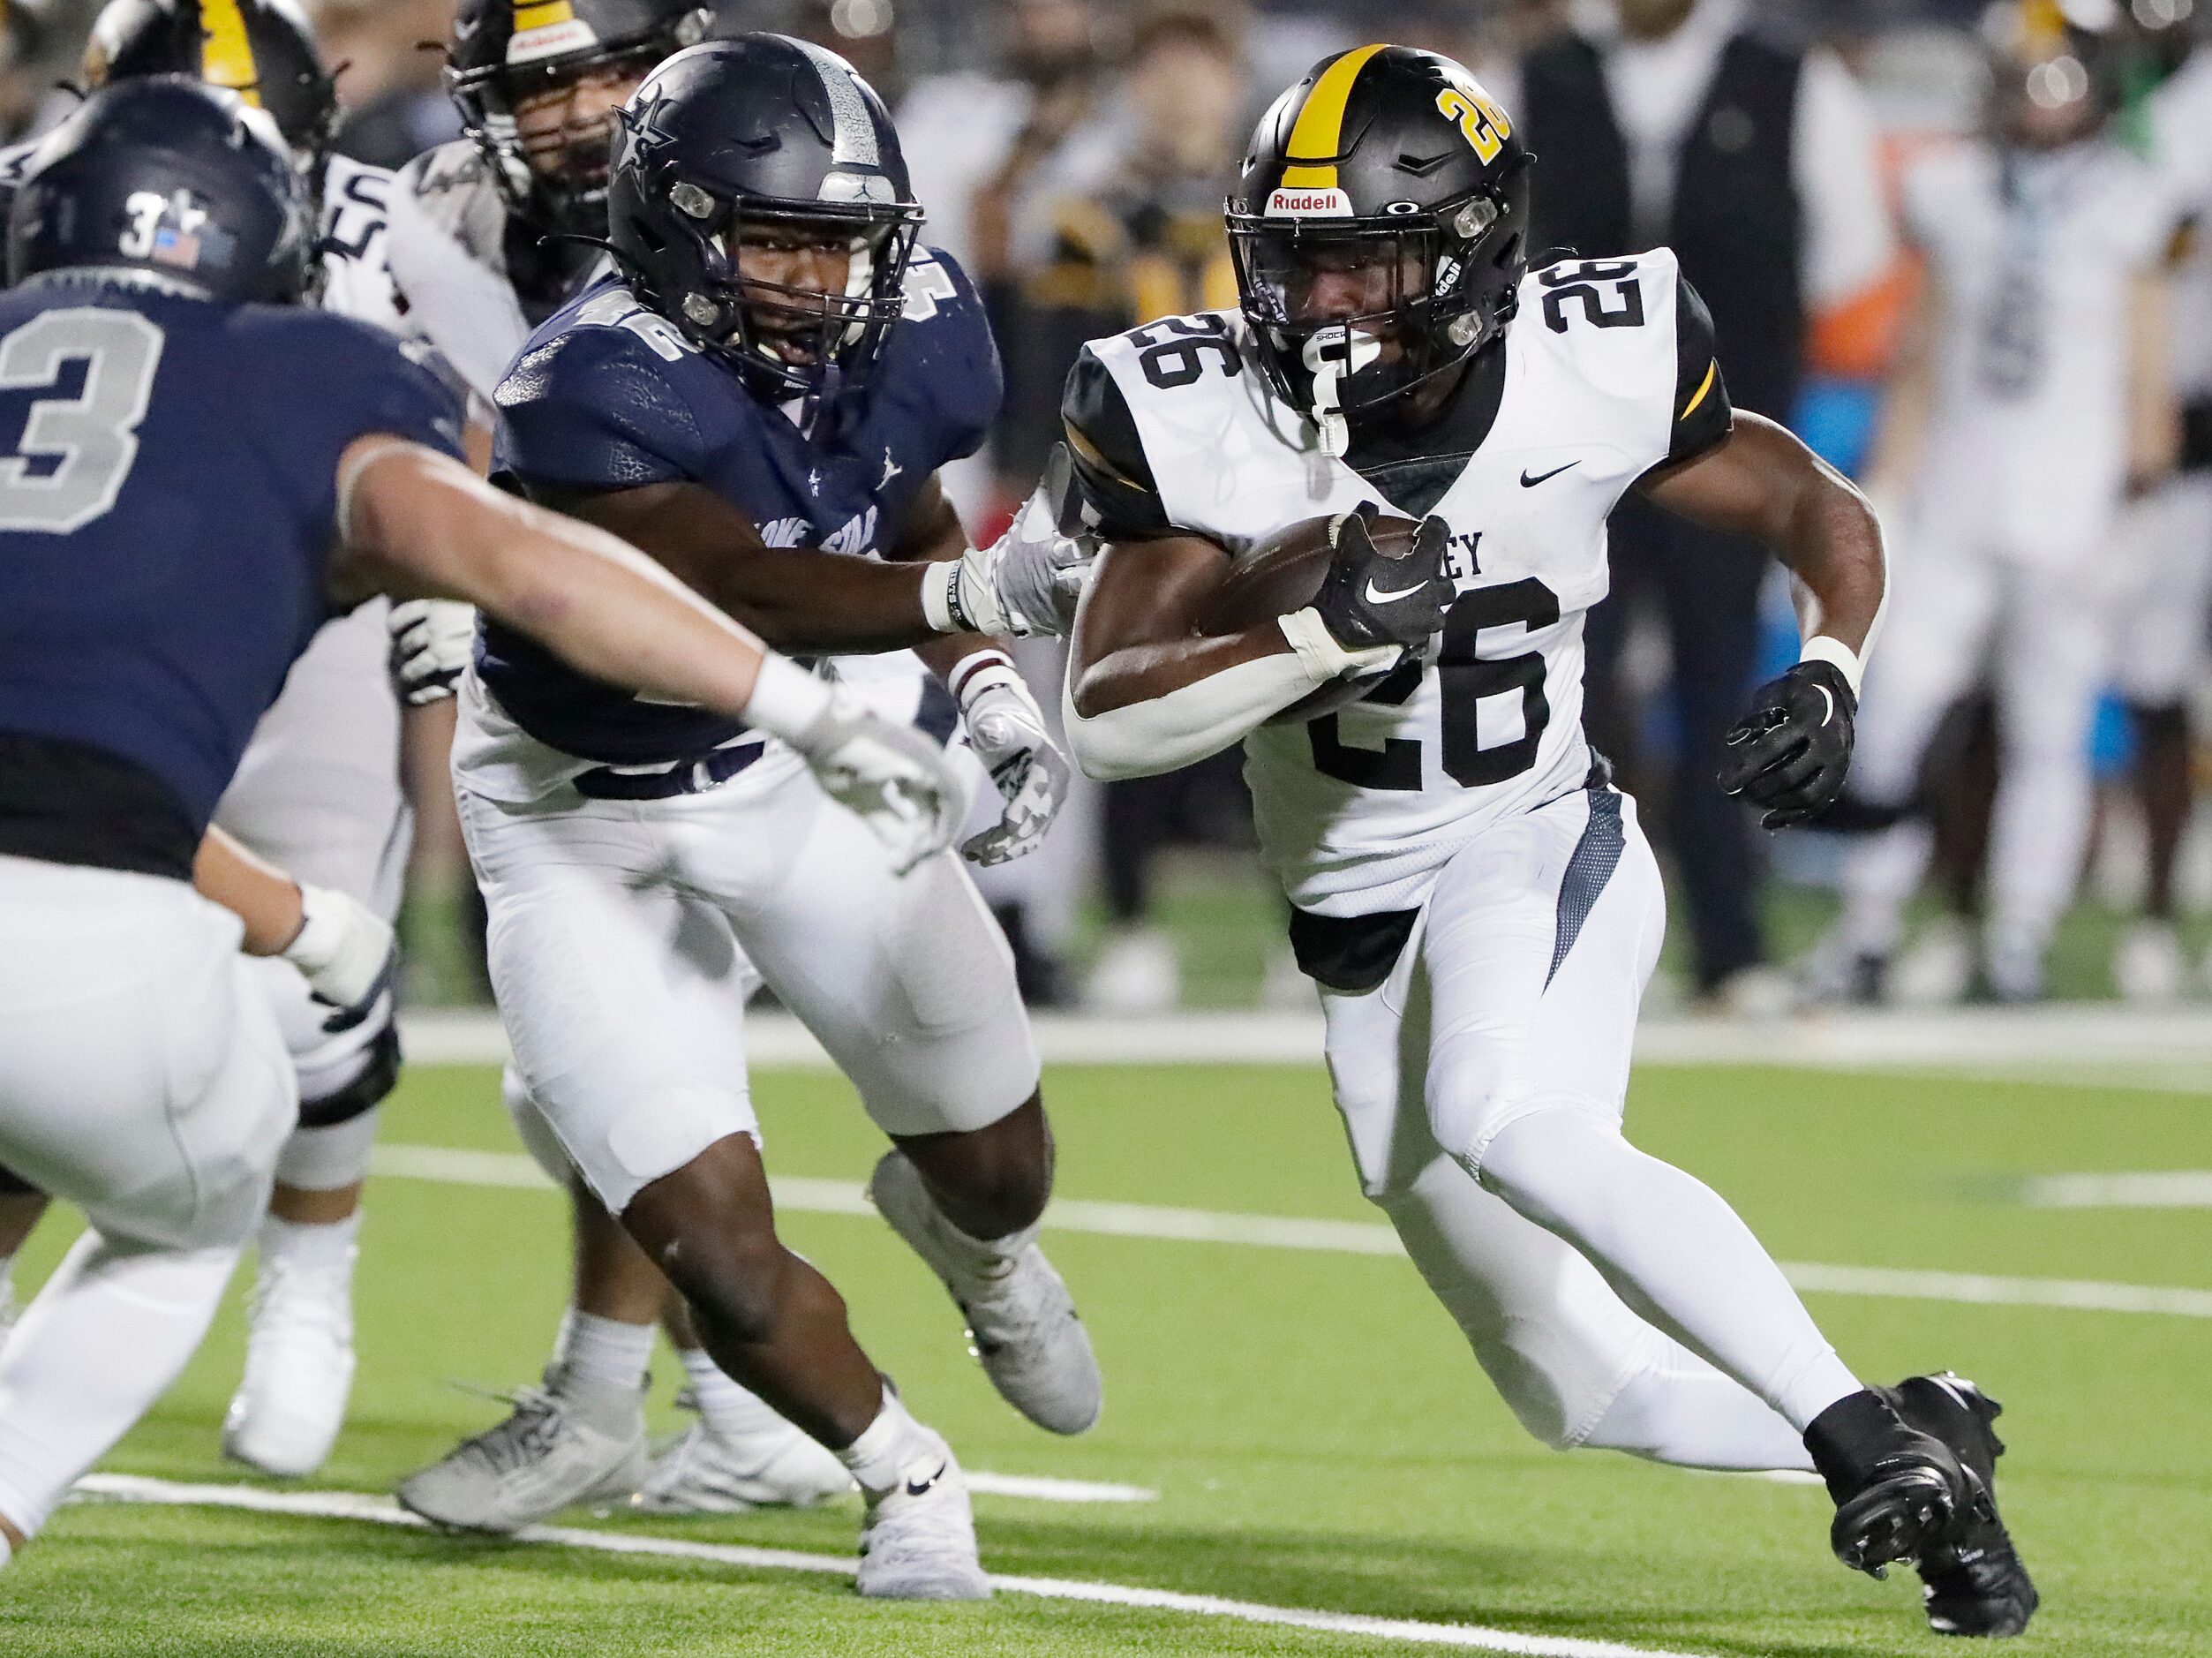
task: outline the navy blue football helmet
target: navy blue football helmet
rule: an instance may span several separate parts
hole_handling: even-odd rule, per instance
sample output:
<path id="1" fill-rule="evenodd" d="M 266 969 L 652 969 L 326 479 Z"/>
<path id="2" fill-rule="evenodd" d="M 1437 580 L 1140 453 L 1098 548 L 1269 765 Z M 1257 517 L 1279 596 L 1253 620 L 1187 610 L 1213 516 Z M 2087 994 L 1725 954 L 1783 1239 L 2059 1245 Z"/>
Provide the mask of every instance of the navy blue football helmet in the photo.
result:
<path id="1" fill-rule="evenodd" d="M 676 55 L 648 78 L 623 113 L 613 157 L 608 232 L 642 298 L 703 346 L 725 357 L 761 394 L 781 399 L 802 396 L 820 408 L 862 375 L 904 312 L 904 278 L 922 218 L 889 113 L 878 95 L 840 57 L 812 44 L 774 34 L 756 34 L 698 45 Z M 850 260 L 843 290 L 832 292 L 740 275 L 740 245 L 762 240 L 779 245 L 841 248 Z"/>
<path id="2" fill-rule="evenodd" d="M 235 94 L 178 75 L 120 81 L 94 94 L 45 139 L 29 162 L 11 212 L 8 231 L 10 283 L 56 268 L 100 268 L 139 270 L 221 301 L 290 303 L 307 298 L 320 279 L 319 235 L 312 193 L 271 118 Z"/>

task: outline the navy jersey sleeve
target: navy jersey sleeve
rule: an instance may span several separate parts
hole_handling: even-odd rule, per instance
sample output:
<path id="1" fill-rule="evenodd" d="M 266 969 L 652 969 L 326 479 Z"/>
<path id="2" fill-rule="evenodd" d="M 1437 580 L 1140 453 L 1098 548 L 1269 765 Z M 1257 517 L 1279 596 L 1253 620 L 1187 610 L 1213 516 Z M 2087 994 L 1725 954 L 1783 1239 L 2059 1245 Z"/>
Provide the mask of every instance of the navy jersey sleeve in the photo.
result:
<path id="1" fill-rule="evenodd" d="M 328 313 L 275 307 L 251 307 L 237 313 L 240 350 L 233 362 L 261 376 L 275 368 L 289 388 L 287 395 L 259 399 L 275 444 L 338 456 L 358 437 L 382 433 L 417 442 L 460 459 L 464 412 L 461 401 L 448 386 L 409 354 L 401 343 L 369 325 Z"/>
<path id="2" fill-rule="evenodd" d="M 895 347 L 903 334 L 911 341 L 916 378 L 929 391 L 939 464 L 974 455 L 982 446 L 998 414 L 1004 393 L 1003 365 L 983 303 L 967 275 L 949 255 L 933 249 L 917 249 L 905 280 L 906 310 L 901 326 L 892 335 Z"/>
<path id="3" fill-rule="evenodd" d="M 1674 406 L 1675 418 L 1667 465 L 1689 461 L 1719 445 L 1732 431 L 1734 409 L 1719 361 L 1715 327 L 1707 305 L 1686 277 L 1678 283 L 1677 328 L 1677 383 Z"/>
<path id="4" fill-rule="evenodd" d="M 1065 386 L 1061 411 L 1078 491 L 1101 536 L 1110 541 L 1159 538 L 1175 528 L 1160 495 L 1131 409 L 1113 374 L 1087 345 L 1080 354 Z"/>
<path id="5" fill-rule="evenodd" d="M 618 324 L 572 323 L 528 349 L 497 389 L 500 420 L 493 470 L 495 479 L 584 491 L 610 491 L 703 476 L 710 449 L 677 373 L 703 366 L 696 355 L 671 362 L 638 332 Z"/>

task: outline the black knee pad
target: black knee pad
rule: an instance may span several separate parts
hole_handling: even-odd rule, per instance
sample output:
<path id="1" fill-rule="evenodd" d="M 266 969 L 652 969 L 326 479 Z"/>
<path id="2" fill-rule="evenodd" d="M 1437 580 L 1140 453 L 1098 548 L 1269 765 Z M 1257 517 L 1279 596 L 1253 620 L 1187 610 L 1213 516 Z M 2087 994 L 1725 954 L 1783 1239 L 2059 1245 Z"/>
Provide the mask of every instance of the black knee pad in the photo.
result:
<path id="1" fill-rule="evenodd" d="M 334 1094 L 312 1101 L 302 1101 L 299 1126 L 305 1128 L 330 1128 L 348 1122 L 375 1108 L 395 1090 L 403 1064 L 400 1043 L 396 1024 L 387 1024 L 377 1036 L 369 1052 L 367 1066 L 353 1081 Z"/>

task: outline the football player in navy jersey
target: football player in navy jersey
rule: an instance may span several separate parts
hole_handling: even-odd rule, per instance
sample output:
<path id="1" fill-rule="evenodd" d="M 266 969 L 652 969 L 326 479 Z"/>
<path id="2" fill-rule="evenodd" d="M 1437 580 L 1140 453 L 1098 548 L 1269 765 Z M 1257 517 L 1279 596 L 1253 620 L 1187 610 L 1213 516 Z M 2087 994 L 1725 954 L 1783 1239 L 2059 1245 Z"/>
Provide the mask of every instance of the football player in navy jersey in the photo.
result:
<path id="1" fill-rule="evenodd" d="M 400 1060 L 394 999 L 384 994 L 364 1020 L 329 1030 L 303 975 L 282 961 L 261 964 L 254 975 L 279 1018 L 300 1084 L 301 1122 L 281 1159 L 271 1212 L 257 1241 L 258 1270 L 244 1375 L 223 1424 L 225 1453 L 267 1473 L 303 1476 L 324 1462 L 345 1415 L 354 1368 L 351 1300 L 360 1202 L 381 1102 L 396 1084 Z M 343 897 L 365 905 L 387 924 L 396 918 L 413 836 L 401 773 L 402 716 L 387 668 L 387 607 L 380 600 L 331 619 L 290 675 L 218 810 L 215 821 L 258 855 L 307 879 L 319 908 Z M 80 73 L 87 88 L 163 73 L 184 74 L 236 92 L 270 116 L 306 178 L 321 215 L 320 307 L 396 331 L 402 321 L 385 257 L 387 174 L 329 153 L 338 101 L 313 33 L 295 0 L 109 0 L 94 21 Z M 36 1207 L 0 1204 L 0 1278 Z M 0 152 L 0 181 L 12 180 L 36 146 Z"/>
<path id="2" fill-rule="evenodd" d="M 443 389 L 373 330 L 292 304 L 310 289 L 317 238 L 308 196 L 273 126 L 233 95 L 161 77 L 96 93 L 48 139 L 32 163 L 11 217 L 11 291 L 1 298 L 0 533 L 0 1161 L 46 1194 L 82 1206 L 91 1225 L 0 1351 L 0 1562 L 37 1532 L 71 1486 L 169 1384 L 199 1343 L 243 1244 L 258 1223 L 298 1099 L 275 1019 L 238 965 L 241 938 L 274 952 L 305 924 L 297 888 L 214 845 L 200 871 L 220 909 L 190 885 L 203 835 L 257 722 L 326 616 L 387 590 L 469 599 L 582 672 L 666 701 L 711 708 L 778 735 L 912 866 L 946 846 L 960 790 L 933 746 L 785 660 L 610 536 L 499 495 L 456 461 L 457 413 Z M 779 1328 L 764 1347 L 772 1356 L 843 1323 L 825 1288 L 807 1329 Z M 794 1364 L 795 1392 L 836 1397 Z"/>
<path id="3" fill-rule="evenodd" d="M 553 1142 L 651 1258 L 668 1264 L 722 1367 L 749 1381 L 764 1373 L 747 1356 L 801 1304 L 783 1278 L 745 1078 L 743 1004 L 762 979 L 824 1042 L 893 1142 L 871 1183 L 878 1208 L 951 1288 L 992 1382 L 1029 1419 L 1058 1433 L 1087 1428 L 1101 1406 L 1097 1368 L 1066 1291 L 1035 1243 L 1052 1166 L 1037 1058 L 1004 946 L 959 862 L 948 855 L 896 882 L 876 851 L 846 833 L 780 746 L 709 711 L 644 703 L 567 670 L 514 629 L 490 623 L 465 682 L 455 766 L 464 826 L 489 912 L 492 972 L 514 1051 L 516 1116 L 535 1144 Z M 1003 777 L 1011 812 L 970 855 L 1004 856 L 1042 832 L 1065 779 L 1037 712 L 989 637 L 1017 620 L 977 569 L 1034 563 L 1026 627 L 1064 625 L 1046 558 L 970 553 L 935 474 L 980 443 L 1000 395 L 997 355 L 974 292 L 952 262 L 914 247 L 919 218 L 895 134 L 877 95 L 831 53 L 772 35 L 694 46 L 651 74 L 625 110 L 610 183 L 610 241 L 623 266 L 542 327 L 501 387 L 494 475 L 537 500 L 627 533 L 711 601 L 806 652 L 902 652 L 834 665 L 880 710 L 946 739 L 961 711 L 1019 719 L 1028 732 Z M 603 1318 L 585 1325 L 606 1367 L 588 1374 L 573 1308 L 559 1359 L 512 1417 L 401 1486 L 404 1504 L 443 1524 L 506 1531 L 632 1479 L 648 1325 L 632 1325 L 627 1360 Z M 871 1504 L 862 1592 L 948 1597 L 984 1593 L 959 1469 L 848 1343 L 814 1351 L 836 1408 L 779 1409 L 842 1457 Z"/>

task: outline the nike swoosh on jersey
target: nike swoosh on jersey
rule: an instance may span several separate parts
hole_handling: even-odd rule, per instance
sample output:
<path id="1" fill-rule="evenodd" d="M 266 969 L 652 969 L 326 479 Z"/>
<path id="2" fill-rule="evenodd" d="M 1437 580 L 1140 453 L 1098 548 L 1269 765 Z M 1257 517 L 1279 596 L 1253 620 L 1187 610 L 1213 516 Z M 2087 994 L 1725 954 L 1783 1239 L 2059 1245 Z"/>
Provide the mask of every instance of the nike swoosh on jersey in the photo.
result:
<path id="1" fill-rule="evenodd" d="M 1579 465 L 1581 461 L 1576 460 L 1539 475 L 1532 476 L 1524 469 L 1520 479 L 1521 486 L 1524 488 L 1533 488 Z"/>
<path id="2" fill-rule="evenodd" d="M 1403 590 L 1388 592 L 1378 589 L 1371 577 L 1366 588 L 1365 598 L 1366 602 L 1375 605 L 1388 605 L 1418 594 L 1425 590 L 1426 583 Z"/>

